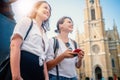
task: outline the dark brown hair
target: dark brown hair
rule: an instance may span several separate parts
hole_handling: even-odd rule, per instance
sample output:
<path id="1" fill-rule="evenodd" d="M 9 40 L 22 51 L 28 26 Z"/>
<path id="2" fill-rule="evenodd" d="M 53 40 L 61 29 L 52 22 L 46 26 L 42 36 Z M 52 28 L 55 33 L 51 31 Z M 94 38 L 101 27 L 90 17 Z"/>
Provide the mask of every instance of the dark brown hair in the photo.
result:
<path id="1" fill-rule="evenodd" d="M 59 24 L 63 24 L 65 19 L 66 19 L 66 18 L 71 20 L 73 22 L 71 18 L 72 17 L 64 16 L 58 20 L 57 25 L 57 30 L 55 30 L 55 32 L 60 33 Z"/>

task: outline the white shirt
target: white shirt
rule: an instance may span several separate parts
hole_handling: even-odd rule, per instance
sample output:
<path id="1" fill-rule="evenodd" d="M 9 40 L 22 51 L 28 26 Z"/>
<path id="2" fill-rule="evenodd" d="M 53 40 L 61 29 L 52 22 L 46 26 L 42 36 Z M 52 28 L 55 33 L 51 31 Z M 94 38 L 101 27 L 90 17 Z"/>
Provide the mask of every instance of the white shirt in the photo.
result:
<path id="1" fill-rule="evenodd" d="M 23 43 L 21 47 L 21 50 L 24 50 L 32 53 L 38 56 L 39 56 L 40 61 L 41 59 L 45 60 L 46 56 L 46 53 L 48 48 L 49 42 L 48 44 L 48 39 L 46 33 L 43 33 L 43 36 L 41 33 L 38 26 L 36 24 L 35 20 L 33 20 L 33 25 L 25 41 L 23 41 Z M 28 30 L 28 29 L 30 26 L 32 20 L 30 18 L 26 17 L 17 24 L 16 25 L 12 36 L 11 39 L 14 35 L 15 34 L 19 34 L 22 38 L 23 40 L 25 36 Z M 40 65 L 42 64 L 41 62 Z"/>
<path id="2" fill-rule="evenodd" d="M 60 64 L 58 64 L 59 72 L 59 76 L 63 76 L 68 78 L 77 77 L 76 68 L 75 63 L 77 62 L 78 58 L 76 57 L 72 58 L 67 58 L 60 62 Z M 54 46 L 54 40 L 52 39 L 50 39 L 50 45 L 49 49 L 47 53 L 47 61 L 49 61 L 55 58 L 53 57 L 55 56 L 54 53 L 53 44 Z M 65 45 L 65 43 L 60 39 L 58 39 L 59 45 L 59 47 L 57 55 L 58 56 L 64 52 L 67 48 Z M 74 50 L 75 49 L 73 41 L 70 39 L 69 38 L 70 47 Z M 53 68 L 53 69 L 48 72 L 51 74 L 56 75 L 56 67 Z"/>

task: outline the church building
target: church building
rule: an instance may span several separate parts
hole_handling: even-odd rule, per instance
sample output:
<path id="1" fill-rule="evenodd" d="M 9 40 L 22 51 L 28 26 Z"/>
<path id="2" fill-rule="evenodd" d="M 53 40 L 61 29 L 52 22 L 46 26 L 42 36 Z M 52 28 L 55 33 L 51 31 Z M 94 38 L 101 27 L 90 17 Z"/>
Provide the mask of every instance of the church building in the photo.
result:
<path id="1" fill-rule="evenodd" d="M 84 9 L 84 32 L 80 34 L 81 33 L 77 32 L 76 40 L 78 43 L 80 47 L 80 48 L 84 50 L 85 54 L 80 71 L 79 75 L 81 79 L 79 80 L 115 80 L 115 78 L 119 78 L 117 79 L 120 80 L 120 41 L 119 34 L 117 28 L 116 23 L 114 22 L 112 30 L 105 30 L 105 24 L 104 22 L 102 9 L 100 4 L 100 0 L 84 0 L 86 1 L 86 5 Z"/>

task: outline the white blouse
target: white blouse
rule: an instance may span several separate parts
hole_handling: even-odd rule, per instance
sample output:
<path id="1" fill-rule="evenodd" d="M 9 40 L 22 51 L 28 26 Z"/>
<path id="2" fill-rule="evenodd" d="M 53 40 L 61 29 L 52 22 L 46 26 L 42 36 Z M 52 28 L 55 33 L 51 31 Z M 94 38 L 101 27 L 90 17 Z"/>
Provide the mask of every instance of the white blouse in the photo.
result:
<path id="1" fill-rule="evenodd" d="M 45 60 L 46 56 L 46 54 L 48 47 L 49 43 L 48 42 L 48 38 L 45 32 L 44 31 L 43 36 L 40 31 L 40 30 L 35 21 L 34 19 L 33 21 L 33 25 L 25 41 L 23 41 L 23 43 L 21 47 L 21 50 L 24 50 L 32 53 L 38 56 L 39 56 L 40 61 L 40 65 L 42 65 L 43 64 L 41 60 Z M 12 34 L 11 40 L 12 38 L 14 35 L 14 34 L 18 34 L 24 39 L 25 36 L 30 26 L 32 20 L 30 18 L 26 17 L 25 18 L 18 23 L 17 23 L 13 32 L 13 36 Z"/>
<path id="2" fill-rule="evenodd" d="M 67 58 L 60 62 L 60 64 L 58 64 L 59 71 L 59 75 L 62 76 L 69 78 L 76 77 L 77 77 L 76 68 L 76 66 L 75 65 L 78 60 L 78 57 L 73 57 L 75 58 Z M 51 59 L 54 59 L 55 54 L 54 53 L 53 44 L 54 46 L 54 40 L 52 39 L 48 40 L 51 42 L 49 42 L 50 44 L 47 54 L 47 59 L 46 57 L 47 61 L 53 60 Z M 67 47 L 66 47 L 64 42 L 60 39 L 58 39 L 59 45 L 59 47 L 57 55 L 58 56 L 64 52 L 66 49 L 67 51 Z M 56 72 L 56 67 L 53 68 L 53 69 L 49 71 L 49 74 L 57 75 Z M 73 42 L 70 38 L 69 40 L 70 46 L 74 51 L 75 47 Z"/>

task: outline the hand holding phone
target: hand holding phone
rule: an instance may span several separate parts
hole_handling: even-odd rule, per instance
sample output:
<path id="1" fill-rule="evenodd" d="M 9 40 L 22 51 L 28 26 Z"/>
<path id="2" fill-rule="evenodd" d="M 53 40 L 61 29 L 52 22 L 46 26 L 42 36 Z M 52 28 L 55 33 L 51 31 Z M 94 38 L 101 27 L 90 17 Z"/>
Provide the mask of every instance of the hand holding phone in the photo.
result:
<path id="1" fill-rule="evenodd" d="M 73 52 L 75 53 L 71 55 L 77 56 L 78 54 L 81 50 L 82 49 L 75 49 Z"/>
<path id="2" fill-rule="evenodd" d="M 76 49 L 72 52 L 78 53 L 82 50 L 80 49 Z"/>

